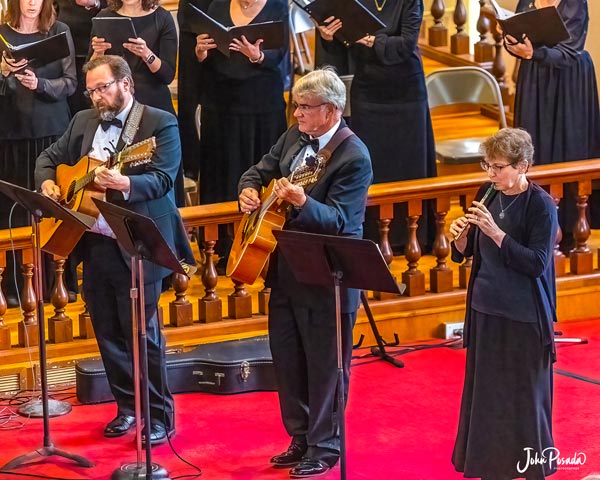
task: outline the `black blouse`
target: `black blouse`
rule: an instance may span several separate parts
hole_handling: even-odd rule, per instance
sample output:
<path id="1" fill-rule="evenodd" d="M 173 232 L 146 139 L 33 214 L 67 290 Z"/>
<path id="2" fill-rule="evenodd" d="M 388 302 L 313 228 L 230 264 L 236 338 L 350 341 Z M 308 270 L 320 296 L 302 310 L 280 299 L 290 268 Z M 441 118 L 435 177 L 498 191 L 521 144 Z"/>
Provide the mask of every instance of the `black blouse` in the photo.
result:
<path id="1" fill-rule="evenodd" d="M 71 117 L 67 99 L 76 89 L 76 76 L 74 46 L 69 28 L 64 23 L 56 21 L 47 34 L 38 33 L 24 34 L 16 31 L 6 24 L 0 25 L 0 32 L 9 43 L 16 46 L 40 40 L 66 31 L 70 50 L 70 55 L 60 60 L 55 61 L 43 66 L 32 68 L 38 79 L 38 88 L 34 91 L 23 86 L 12 73 L 6 77 L 0 76 L 0 140 L 18 140 L 39 138 L 62 135 L 68 126 Z"/>

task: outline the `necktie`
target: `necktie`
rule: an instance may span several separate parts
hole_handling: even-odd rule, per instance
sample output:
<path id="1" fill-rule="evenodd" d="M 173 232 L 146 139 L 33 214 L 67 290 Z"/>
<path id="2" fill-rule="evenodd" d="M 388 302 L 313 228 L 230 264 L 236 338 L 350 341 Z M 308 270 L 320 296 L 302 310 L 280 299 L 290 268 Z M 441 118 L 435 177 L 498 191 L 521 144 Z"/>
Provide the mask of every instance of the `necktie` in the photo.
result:
<path id="1" fill-rule="evenodd" d="M 299 143 L 302 148 L 306 146 L 310 146 L 315 153 L 318 152 L 319 148 L 319 141 L 316 137 L 311 139 L 307 134 L 303 133 L 302 132 L 299 141 Z"/>
<path id="2" fill-rule="evenodd" d="M 101 128 L 102 126 L 103 131 L 107 131 L 111 125 L 121 128 L 123 127 L 122 121 L 117 118 L 115 118 L 111 120 L 103 120 L 100 122 Z"/>

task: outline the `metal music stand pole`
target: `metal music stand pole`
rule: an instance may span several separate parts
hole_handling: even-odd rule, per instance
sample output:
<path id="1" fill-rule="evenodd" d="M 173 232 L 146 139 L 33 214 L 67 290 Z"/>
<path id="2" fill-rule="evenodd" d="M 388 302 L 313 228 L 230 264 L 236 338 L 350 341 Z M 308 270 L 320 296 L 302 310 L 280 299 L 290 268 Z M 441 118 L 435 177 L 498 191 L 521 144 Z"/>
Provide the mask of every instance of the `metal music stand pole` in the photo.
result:
<path id="1" fill-rule="evenodd" d="M 297 281 L 301 283 L 333 288 L 335 299 L 337 366 L 337 387 L 336 392 L 337 410 L 340 438 L 340 479 L 346 480 L 347 469 L 346 451 L 345 394 L 342 343 L 341 299 L 341 287 L 401 294 L 406 286 L 396 283 L 378 247 L 374 242 L 357 238 L 322 235 L 283 230 L 272 232 L 278 241 L 278 247 L 288 263 Z"/>
<path id="2" fill-rule="evenodd" d="M 143 259 L 177 273 L 186 274 L 184 269 L 165 240 L 152 219 L 118 206 L 93 198 L 94 202 L 114 233 L 120 246 L 132 257 L 131 261 L 132 285 L 130 290 L 132 314 L 135 411 L 136 425 L 136 462 L 126 463 L 113 471 L 112 480 L 168 479 L 168 474 L 165 468 L 152 462 L 150 435 L 151 423 L 149 392 L 146 323 L 145 310 Z M 145 454 L 145 464 L 142 460 L 141 421 L 143 415 L 146 431 Z"/>
<path id="3" fill-rule="evenodd" d="M 50 436 L 50 415 L 47 376 L 47 364 L 44 309 L 42 290 L 42 260 L 39 223 L 43 217 L 53 217 L 62 221 L 78 223 L 83 231 L 95 220 L 81 215 L 77 216 L 51 199 L 40 194 L 0 180 L 0 191 L 31 213 L 33 232 L 34 272 L 35 290 L 37 301 L 37 315 L 39 338 L 39 353 L 42 415 L 43 421 L 43 447 L 17 457 L 2 466 L 0 470 L 12 470 L 30 461 L 46 457 L 59 456 L 72 460 L 82 467 L 91 467 L 95 464 L 82 456 L 70 453 L 55 447 Z M 64 413 L 68 413 L 71 409 L 62 407 Z M 30 408 L 37 408 L 37 405 Z"/>

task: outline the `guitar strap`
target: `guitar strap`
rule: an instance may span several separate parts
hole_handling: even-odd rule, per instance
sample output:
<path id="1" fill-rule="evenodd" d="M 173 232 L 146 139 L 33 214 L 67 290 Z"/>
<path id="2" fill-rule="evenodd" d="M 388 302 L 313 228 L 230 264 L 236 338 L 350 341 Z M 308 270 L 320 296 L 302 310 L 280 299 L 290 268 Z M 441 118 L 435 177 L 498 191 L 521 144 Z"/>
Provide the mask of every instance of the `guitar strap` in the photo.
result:
<path id="1" fill-rule="evenodd" d="M 338 147 L 342 143 L 351 136 L 356 134 L 348 127 L 346 126 L 337 130 L 336 132 L 327 144 L 321 149 L 317 153 L 315 157 L 321 165 L 315 182 L 305 188 L 305 193 L 309 193 L 318 182 L 325 172 L 325 169 L 333 153 Z"/>
<path id="2" fill-rule="evenodd" d="M 117 144 L 116 151 L 120 152 L 125 148 L 132 144 L 139 127 L 143 115 L 144 105 L 134 100 L 133 104 L 124 126 Z"/>

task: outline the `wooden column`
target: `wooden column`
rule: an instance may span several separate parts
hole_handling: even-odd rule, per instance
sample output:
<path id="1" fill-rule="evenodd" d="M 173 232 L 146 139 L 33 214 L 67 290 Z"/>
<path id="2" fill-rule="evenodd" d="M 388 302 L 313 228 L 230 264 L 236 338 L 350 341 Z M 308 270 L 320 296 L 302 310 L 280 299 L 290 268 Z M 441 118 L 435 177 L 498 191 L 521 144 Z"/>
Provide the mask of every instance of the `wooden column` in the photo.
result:
<path id="1" fill-rule="evenodd" d="M 84 304 L 84 312 L 80 313 L 78 318 L 79 328 L 79 338 L 88 339 L 95 338 L 95 334 L 88 309 L 85 299 L 84 290 L 82 289 L 81 293 L 81 297 Z"/>
<path id="2" fill-rule="evenodd" d="M 193 324 L 193 308 L 187 297 L 186 293 L 189 285 L 189 278 L 186 274 L 174 273 L 172 276 L 172 284 L 175 294 L 175 300 L 169 303 L 169 324 L 176 327 L 187 326 Z"/>
<path id="3" fill-rule="evenodd" d="M 450 253 L 450 246 L 446 236 L 445 221 L 448 212 L 450 208 L 450 198 L 436 198 L 436 210 L 435 214 L 436 222 L 436 234 L 433 246 L 433 252 L 436 257 L 436 267 L 430 269 L 430 287 L 431 291 L 437 293 L 448 292 L 453 290 L 453 275 L 452 271 L 447 264 L 447 258 Z"/>
<path id="4" fill-rule="evenodd" d="M 487 41 L 487 36 L 490 31 L 490 20 L 484 15 L 480 14 L 477 23 L 477 30 L 479 33 L 480 39 L 474 46 L 474 60 L 478 63 L 484 63 L 493 61 L 494 57 L 494 45 Z M 480 10 L 485 6 L 486 0 L 479 0 Z"/>
<path id="5" fill-rule="evenodd" d="M 591 180 L 579 181 L 576 201 L 577 205 L 578 217 L 573 232 L 576 244 L 575 248 L 571 250 L 569 256 L 571 273 L 580 274 L 585 274 L 593 272 L 593 254 L 587 245 L 587 241 L 591 233 L 586 214 L 587 206 L 587 200 L 591 192 Z"/>
<path id="6" fill-rule="evenodd" d="M 258 312 L 264 315 L 268 315 L 269 311 L 268 307 L 270 298 L 271 289 L 265 285 L 262 290 L 258 294 Z M 265 279 L 268 271 L 269 263 L 270 263 L 268 259 L 260 275 L 263 280 Z"/>
<path id="7" fill-rule="evenodd" d="M 21 296 L 21 304 L 23 311 L 23 319 L 18 325 L 18 336 L 19 346 L 23 347 L 30 346 L 37 346 L 39 343 L 39 332 L 36 317 L 36 297 L 33 285 L 34 266 L 32 250 L 24 250 L 22 253 L 22 271 L 24 279 L 23 290 Z"/>
<path id="8" fill-rule="evenodd" d="M 469 46 L 470 40 L 468 35 L 464 30 L 464 26 L 467 20 L 467 11 L 465 6 L 463 0 L 457 0 L 454 12 L 453 19 L 457 29 L 456 33 L 451 36 L 451 43 L 450 50 L 452 54 L 458 55 L 469 54 Z"/>
<path id="9" fill-rule="evenodd" d="M 380 205 L 379 210 L 378 231 L 379 229 L 379 245 L 382 255 L 389 267 L 393 260 L 393 251 L 389 239 L 390 225 L 394 217 L 394 204 L 386 204 L 384 205 Z M 389 299 L 398 297 L 397 294 L 386 292 L 373 292 L 373 298 L 377 300 Z"/>
<path id="10" fill-rule="evenodd" d="M 503 54 L 504 46 L 504 41 L 502 32 L 498 29 L 496 25 L 493 31 L 495 53 L 491 73 L 495 78 L 499 86 L 504 104 L 509 104 L 509 88 L 505 80 L 506 67 Z"/>
<path id="11" fill-rule="evenodd" d="M 404 295 L 410 296 L 423 295 L 425 292 L 425 278 L 423 273 L 418 268 L 418 262 L 421 257 L 421 249 L 417 237 L 418 221 L 422 213 L 422 200 L 410 200 L 408 203 L 408 216 L 407 221 L 409 233 L 405 254 L 408 264 L 408 269 L 402 273 L 402 282 L 406 285 L 406 289 Z"/>
<path id="12" fill-rule="evenodd" d="M 218 225 L 209 225 L 204 228 L 205 261 L 203 266 L 201 279 L 205 292 L 205 296 L 198 300 L 199 320 L 200 323 L 210 323 L 222 320 L 222 302 L 216 293 L 216 288 L 218 277 L 214 262 L 214 249 L 218 235 Z"/>
<path id="13" fill-rule="evenodd" d="M 7 301 L 0 286 L 0 350 L 6 350 L 11 348 L 11 338 L 10 329 L 4 322 L 4 316 L 7 310 Z M 6 266 L 6 252 L 0 250 L 0 285 L 1 285 L 3 273 Z"/>
<path id="14" fill-rule="evenodd" d="M 51 302 L 54 307 L 55 314 L 48 320 L 48 337 L 50 342 L 55 343 L 60 343 L 71 342 L 73 339 L 73 320 L 65 314 L 65 308 L 68 303 L 68 293 L 63 281 L 65 258 L 59 257 L 54 257 L 54 264 L 55 271 L 54 278 L 54 286 L 51 295 Z"/>
<path id="15" fill-rule="evenodd" d="M 556 237 L 553 255 L 554 255 L 555 273 L 556 277 L 564 276 L 566 273 L 566 257 L 559 248 L 560 243 L 563 237 L 562 230 L 559 223 Z M 563 183 L 555 184 L 550 185 L 549 192 L 555 203 L 557 211 L 559 210 L 559 203 L 563 196 Z"/>
<path id="16" fill-rule="evenodd" d="M 435 47 L 447 46 L 448 42 L 448 31 L 442 21 L 445 13 L 445 6 L 443 0 L 434 0 L 432 4 L 431 11 L 434 21 L 434 25 L 431 26 L 428 31 L 429 39 L 429 45 Z"/>
<path id="17" fill-rule="evenodd" d="M 252 298 L 246 289 L 246 284 L 233 279 L 234 287 L 234 291 L 228 297 L 228 317 L 233 319 L 248 318 L 252 317 Z"/>

